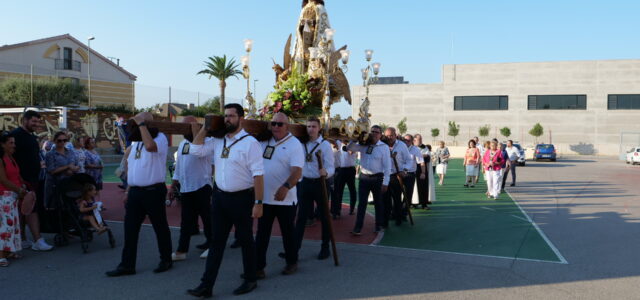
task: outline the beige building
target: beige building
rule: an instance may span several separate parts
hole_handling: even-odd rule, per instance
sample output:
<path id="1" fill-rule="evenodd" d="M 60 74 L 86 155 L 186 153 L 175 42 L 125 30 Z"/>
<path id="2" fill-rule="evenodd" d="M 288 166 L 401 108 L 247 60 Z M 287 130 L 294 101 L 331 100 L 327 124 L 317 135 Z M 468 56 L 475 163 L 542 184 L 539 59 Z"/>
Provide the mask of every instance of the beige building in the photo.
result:
<path id="1" fill-rule="evenodd" d="M 408 132 L 421 133 L 427 142 L 444 139 L 450 144 L 454 139 L 447 135 L 448 121 L 454 121 L 460 125 L 460 132 L 456 139 L 458 145 L 465 145 L 469 137 L 478 136 L 480 126 L 488 125 L 492 128 L 487 139 L 495 137 L 501 140 L 507 139 L 500 134 L 499 128 L 509 127 L 511 131 L 510 139 L 520 141 L 525 147 L 533 147 L 536 139 L 527 133 L 538 122 L 544 127 L 544 135 L 537 140 L 542 143 L 553 142 L 561 153 L 617 155 L 634 145 L 640 145 L 640 69 L 640 60 L 602 60 L 588 61 L 447 65 L 442 67 L 442 82 L 430 84 L 406 84 L 372 85 L 370 91 L 370 111 L 373 123 L 384 123 L 394 127 L 403 117 L 407 117 Z M 354 100 L 365 98 L 365 89 L 360 86 L 353 89 Z M 431 138 L 431 128 L 440 128 L 440 136 Z M 354 117 L 358 115 L 359 103 L 354 103 L 353 110 Z"/>
<path id="2" fill-rule="evenodd" d="M 68 34 L 51 37 L 17 44 L 0 46 L 0 80 L 15 77 L 29 79 L 33 73 L 34 79 L 53 77 L 70 78 L 75 82 L 87 86 L 90 63 L 91 81 L 91 94 L 92 106 L 111 105 L 126 105 L 133 108 L 135 101 L 134 84 L 137 77 L 120 66 L 118 61 L 114 62 L 92 49 L 89 56 L 88 46 Z"/>

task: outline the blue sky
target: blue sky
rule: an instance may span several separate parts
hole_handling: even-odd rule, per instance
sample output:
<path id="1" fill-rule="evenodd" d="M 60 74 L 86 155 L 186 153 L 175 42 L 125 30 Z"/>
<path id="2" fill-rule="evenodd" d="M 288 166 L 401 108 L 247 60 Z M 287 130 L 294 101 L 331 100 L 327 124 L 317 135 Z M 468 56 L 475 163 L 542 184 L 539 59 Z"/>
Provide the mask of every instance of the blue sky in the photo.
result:
<path id="1" fill-rule="evenodd" d="M 337 32 L 335 38 L 337 45 L 347 44 L 352 52 L 348 75 L 351 85 L 361 84 L 359 69 L 365 66 L 364 49 L 375 49 L 374 60 L 382 63 L 381 76 L 403 76 L 411 83 L 440 82 L 442 64 L 640 58 L 640 1 L 495 1 L 339 0 L 326 0 L 330 21 Z M 271 57 L 281 62 L 284 43 L 288 35 L 294 31 L 301 4 L 300 0 L 188 1 L 24 1 L 4 1 L 0 10 L 0 45 L 20 42 L 67 33 L 81 40 L 93 34 L 92 48 L 105 55 L 120 58 L 122 66 L 139 77 L 137 83 L 142 86 L 166 87 L 214 95 L 218 94 L 218 81 L 195 75 L 202 68 L 205 57 L 224 54 L 238 58 L 243 55 L 243 39 L 251 37 L 255 42 L 252 58 L 252 77 L 257 80 L 257 99 L 264 99 L 274 84 Z M 242 79 L 228 81 L 227 98 L 242 99 L 246 92 L 246 82 Z M 151 100 L 138 94 L 139 106 L 149 106 Z M 350 111 L 343 105 L 334 109 L 342 114 Z M 160 95 L 167 94 L 158 89 Z"/>

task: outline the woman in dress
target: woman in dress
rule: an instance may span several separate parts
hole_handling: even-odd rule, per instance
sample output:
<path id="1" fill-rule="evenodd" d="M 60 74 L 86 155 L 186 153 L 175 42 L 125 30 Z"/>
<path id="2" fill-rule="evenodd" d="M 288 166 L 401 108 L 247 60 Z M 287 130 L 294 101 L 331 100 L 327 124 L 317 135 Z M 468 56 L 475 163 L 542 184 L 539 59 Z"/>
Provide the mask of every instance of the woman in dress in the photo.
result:
<path id="1" fill-rule="evenodd" d="M 479 150 L 476 147 L 476 143 L 473 139 L 468 142 L 468 148 L 465 154 L 463 165 L 466 171 L 466 180 L 464 186 L 469 188 L 469 186 L 474 187 L 477 180 L 479 164 L 481 158 Z"/>
<path id="2" fill-rule="evenodd" d="M 443 185 L 445 176 L 447 171 L 448 162 L 450 155 L 449 148 L 445 147 L 445 143 L 444 141 L 440 141 L 439 143 L 439 147 L 436 151 L 435 155 L 437 160 L 436 171 L 436 172 L 439 176 L 439 185 Z"/>
<path id="3" fill-rule="evenodd" d="M 57 132 L 54 136 L 55 147 L 45 155 L 45 159 L 47 170 L 47 175 L 45 181 L 45 208 L 55 208 L 54 204 L 55 188 L 62 180 L 71 176 L 79 171 L 80 169 L 73 151 L 66 148 L 64 144 L 68 142 L 68 136 L 63 132 Z"/>
<path id="4" fill-rule="evenodd" d="M 103 186 L 102 173 L 103 167 L 103 163 L 100 156 L 95 149 L 96 147 L 96 143 L 94 138 L 90 137 L 86 138 L 84 143 L 86 160 L 85 163 L 85 167 L 86 173 L 92 177 L 96 183 L 95 187 L 98 194 L 102 190 Z"/>
<path id="5" fill-rule="evenodd" d="M 492 140 L 491 144 L 490 149 L 487 149 L 483 157 L 483 164 L 486 174 L 488 191 L 487 192 L 487 197 L 497 200 L 499 196 L 500 192 L 501 179 L 502 173 L 502 166 L 504 159 L 502 152 L 498 147 L 498 142 Z"/>
<path id="6" fill-rule="evenodd" d="M 11 135 L 5 134 L 0 135 L 0 267 L 7 267 L 9 264 L 8 258 L 18 258 L 17 252 L 22 250 L 19 220 L 18 202 L 26 193 L 20 174 L 19 167 L 12 156 L 15 151 L 15 139 Z"/>
<path id="7" fill-rule="evenodd" d="M 79 168 L 80 169 L 76 172 L 79 173 L 86 173 L 85 164 L 86 166 L 86 155 L 84 147 L 84 138 L 77 135 L 77 136 L 73 138 L 73 147 L 72 149 L 74 154 L 76 158 L 76 164 Z"/>

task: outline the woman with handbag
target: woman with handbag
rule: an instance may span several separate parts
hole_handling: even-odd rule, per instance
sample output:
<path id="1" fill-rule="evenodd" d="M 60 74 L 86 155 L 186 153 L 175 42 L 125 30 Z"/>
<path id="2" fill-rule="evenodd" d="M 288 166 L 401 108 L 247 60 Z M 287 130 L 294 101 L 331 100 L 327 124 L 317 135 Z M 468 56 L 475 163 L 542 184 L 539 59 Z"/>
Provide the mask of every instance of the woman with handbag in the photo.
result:
<path id="1" fill-rule="evenodd" d="M 468 143 L 468 148 L 466 152 L 463 164 L 465 168 L 466 174 L 466 180 L 464 186 L 469 188 L 469 186 L 474 187 L 477 181 L 478 171 L 481 155 L 476 145 L 475 140 L 471 139 Z"/>
<path id="2" fill-rule="evenodd" d="M 447 170 L 448 162 L 450 155 L 449 149 L 445 145 L 445 141 L 439 141 L 439 147 L 436 151 L 435 156 L 437 160 L 436 168 L 436 172 L 439 176 L 439 185 L 444 185 L 444 178 L 446 174 Z"/>
<path id="3" fill-rule="evenodd" d="M 498 200 L 500 192 L 501 179 L 502 175 L 502 166 L 504 159 L 502 152 L 498 147 L 498 142 L 492 141 L 490 145 L 490 149 L 487 149 L 483 157 L 483 166 L 485 170 L 487 181 L 487 189 L 488 187 L 487 196 L 488 198 Z"/>
<path id="4" fill-rule="evenodd" d="M 19 220 L 19 199 L 22 199 L 27 193 L 24 187 L 23 182 L 20 176 L 19 168 L 12 156 L 15 151 L 15 138 L 7 133 L 0 136 L 0 267 L 7 267 L 9 264 L 8 258 L 19 258 L 18 251 L 22 250 Z"/>

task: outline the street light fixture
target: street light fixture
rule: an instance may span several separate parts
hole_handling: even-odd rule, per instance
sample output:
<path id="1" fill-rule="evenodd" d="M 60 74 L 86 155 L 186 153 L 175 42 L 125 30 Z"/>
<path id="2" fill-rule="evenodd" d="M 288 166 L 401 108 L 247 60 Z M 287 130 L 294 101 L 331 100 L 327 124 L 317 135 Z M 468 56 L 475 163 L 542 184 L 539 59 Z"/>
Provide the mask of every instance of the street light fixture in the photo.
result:
<path id="1" fill-rule="evenodd" d="M 94 41 L 95 37 L 94 36 L 90 36 L 89 38 L 88 36 L 88 52 L 87 56 L 88 56 L 87 60 L 88 80 L 88 106 L 90 110 L 91 108 L 92 103 L 91 94 L 91 59 L 90 61 L 91 48 L 90 44 L 93 39 Z"/>
<path id="2" fill-rule="evenodd" d="M 246 97 L 248 108 L 248 116 L 255 119 L 257 111 L 255 100 L 252 96 L 250 86 L 250 53 L 252 49 L 253 44 L 253 40 L 249 39 L 244 39 L 244 47 L 247 54 L 241 57 L 241 63 L 243 67 L 243 76 L 247 81 L 247 93 Z"/>

